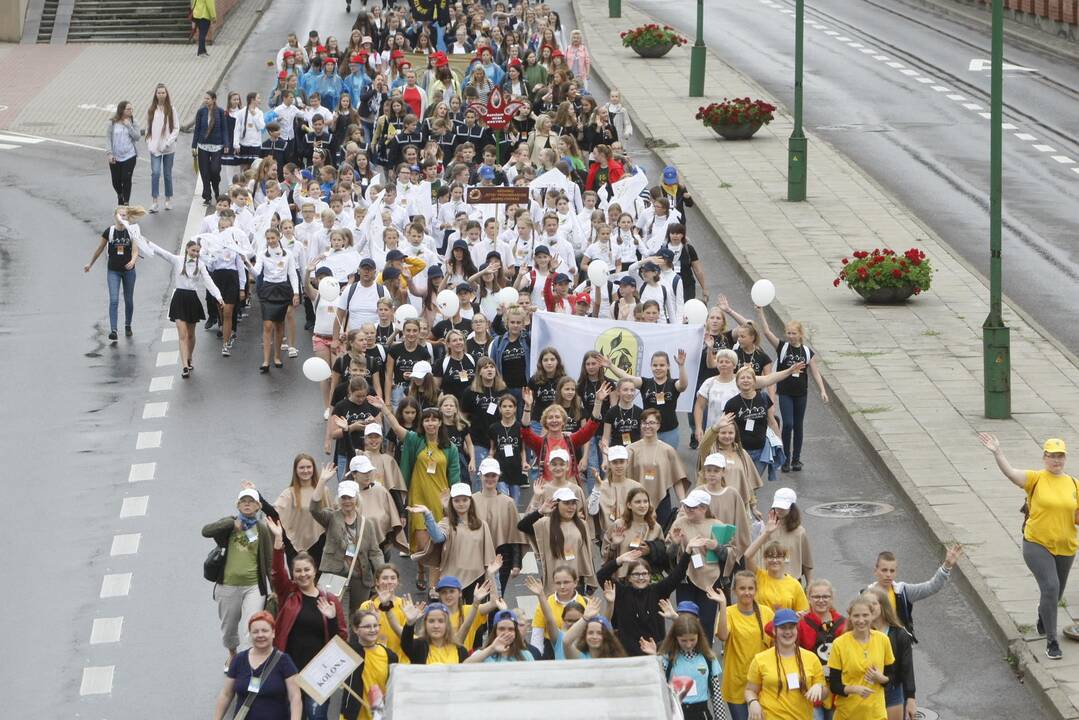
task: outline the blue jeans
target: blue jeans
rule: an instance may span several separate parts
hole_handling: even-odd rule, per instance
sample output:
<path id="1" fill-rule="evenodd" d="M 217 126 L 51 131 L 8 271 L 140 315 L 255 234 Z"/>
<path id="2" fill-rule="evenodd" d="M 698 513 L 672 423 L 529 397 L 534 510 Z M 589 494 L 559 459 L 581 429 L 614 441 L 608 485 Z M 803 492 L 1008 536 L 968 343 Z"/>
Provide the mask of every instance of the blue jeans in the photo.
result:
<path id="1" fill-rule="evenodd" d="M 679 448 L 680 428 L 677 427 L 671 430 L 658 432 L 658 439 L 667 444 L 676 450 Z"/>
<path id="2" fill-rule="evenodd" d="M 520 497 L 520 486 L 514 485 L 509 485 L 503 481 L 499 481 L 496 487 L 497 491 L 501 494 L 507 495 L 512 498 L 515 502 L 519 503 Z"/>
<path id="3" fill-rule="evenodd" d="M 305 695 L 303 697 L 303 716 L 305 720 L 327 720 L 328 715 L 329 701 L 322 705 L 318 705 L 316 701 Z"/>
<path id="4" fill-rule="evenodd" d="M 603 460 L 603 456 L 600 452 L 600 443 L 602 432 L 597 432 L 589 442 L 587 446 L 587 455 L 589 471 L 585 479 L 586 489 L 585 494 L 586 498 L 590 495 L 595 485 L 595 477 L 592 472 L 594 470 L 600 474 Z"/>
<path id="5" fill-rule="evenodd" d="M 175 154 L 155 155 L 151 153 L 150 157 L 151 161 L 151 178 L 152 198 L 156 200 L 159 196 L 159 179 L 164 175 L 164 193 L 166 198 L 171 198 L 173 194 L 172 169 Z"/>
<path id="6" fill-rule="evenodd" d="M 479 467 L 483 460 L 487 458 L 489 454 L 489 448 L 474 444 L 474 450 L 473 452 L 475 465 L 477 469 L 475 474 L 471 478 L 471 484 L 474 492 L 479 492 L 482 488 L 482 477 L 479 472 Z"/>
<path id="7" fill-rule="evenodd" d="M 782 442 L 785 453 L 790 462 L 799 461 L 803 443 L 804 419 L 808 396 L 791 396 L 779 394 L 778 399 L 782 418 L 781 435 Z"/>
<path id="8" fill-rule="evenodd" d="M 832 720 L 834 710 L 821 707 L 814 707 L 814 720 Z"/>
<path id="9" fill-rule="evenodd" d="M 885 695 L 886 707 L 903 706 L 905 703 L 905 695 L 903 683 L 899 683 L 895 685 L 890 685 L 885 688 Z"/>
<path id="10" fill-rule="evenodd" d="M 727 703 L 731 720 L 748 720 L 749 714 L 748 705 L 745 703 L 733 703 L 728 701 Z"/>
<path id="11" fill-rule="evenodd" d="M 115 332 L 117 328 L 118 313 L 120 286 L 123 285 L 125 312 L 125 326 L 131 326 L 134 309 L 134 289 L 136 278 L 136 271 L 134 268 L 130 270 L 119 271 L 107 270 L 107 281 L 109 293 L 109 310 L 110 330 Z"/>

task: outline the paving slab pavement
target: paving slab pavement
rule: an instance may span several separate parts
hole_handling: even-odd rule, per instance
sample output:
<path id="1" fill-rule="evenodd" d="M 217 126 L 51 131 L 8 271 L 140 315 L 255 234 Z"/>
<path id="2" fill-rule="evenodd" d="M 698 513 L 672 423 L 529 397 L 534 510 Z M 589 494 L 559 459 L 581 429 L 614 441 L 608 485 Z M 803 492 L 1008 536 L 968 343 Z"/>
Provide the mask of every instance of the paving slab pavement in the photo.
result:
<path id="1" fill-rule="evenodd" d="M 607 3 L 597 0 L 575 0 L 574 8 L 598 74 L 609 87 L 620 89 L 640 136 L 649 140 L 660 157 L 678 168 L 703 213 L 749 277 L 772 279 L 779 292 L 773 308 L 780 319 L 801 319 L 825 367 L 821 370 L 839 403 L 884 470 L 910 498 L 940 542 L 961 541 L 968 551 L 960 566 L 1026 676 L 1055 707 L 1060 718 L 1079 718 L 1079 647 L 1064 639 L 1067 662 L 1050 662 L 1043 657 L 1044 641 L 1028 640 L 1036 615 L 1036 585 L 1022 561 L 1019 530 L 1022 494 L 1003 477 L 975 435 L 981 430 L 997 433 L 1013 465 L 1040 467 L 1041 444 L 1049 435 L 1079 443 L 1079 365 L 1072 355 L 1011 303 L 1004 303 L 1005 322 L 1012 330 L 1012 420 L 987 420 L 983 415 L 981 324 L 987 312 L 988 290 L 985 279 L 856 166 L 815 135 L 809 134 L 807 203 L 786 201 L 787 140 L 792 130 L 792 116 L 783 108 L 750 142 L 724 142 L 693 117 L 700 106 L 727 97 L 757 97 L 781 105 L 753 81 L 708 53 L 705 99 L 688 98 L 689 46 L 674 49 L 665 59 L 643 60 L 621 45 L 620 32 L 655 20 L 623 2 L 621 19 L 609 19 Z M 936 269 L 931 289 L 902 306 L 869 306 L 848 289 L 832 287 L 844 255 L 872 247 L 921 248 Z M 1079 584 L 1071 583 L 1059 618 L 1071 625 L 1079 608 Z M 750 300 L 741 297 L 733 302 L 745 314 Z M 812 86 L 807 84 L 806 103 L 812 103 Z"/>

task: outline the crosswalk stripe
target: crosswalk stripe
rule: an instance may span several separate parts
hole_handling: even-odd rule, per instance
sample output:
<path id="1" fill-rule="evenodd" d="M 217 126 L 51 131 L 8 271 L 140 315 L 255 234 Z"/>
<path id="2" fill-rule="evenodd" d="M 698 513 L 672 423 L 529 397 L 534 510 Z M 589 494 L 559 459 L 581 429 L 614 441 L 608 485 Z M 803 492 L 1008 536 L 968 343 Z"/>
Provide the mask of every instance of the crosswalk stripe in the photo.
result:
<path id="1" fill-rule="evenodd" d="M 8 143 L 33 144 L 44 142 L 44 138 L 26 137 L 0 133 L 0 142 Z"/>
<path id="2" fill-rule="evenodd" d="M 21 146 L 16 145 L 2 144 L 0 144 L 0 150 L 7 150 L 14 149 Z"/>

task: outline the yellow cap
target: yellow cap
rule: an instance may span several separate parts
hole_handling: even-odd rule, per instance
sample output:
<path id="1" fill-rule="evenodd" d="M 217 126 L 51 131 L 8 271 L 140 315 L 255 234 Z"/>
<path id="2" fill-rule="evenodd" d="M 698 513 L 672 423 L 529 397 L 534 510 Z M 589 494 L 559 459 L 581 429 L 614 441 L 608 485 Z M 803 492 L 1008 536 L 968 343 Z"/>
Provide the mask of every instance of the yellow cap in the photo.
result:
<path id="1" fill-rule="evenodd" d="M 1044 453 L 1066 453 L 1066 446 L 1063 440 L 1056 438 L 1051 438 L 1046 440 L 1043 446 Z"/>

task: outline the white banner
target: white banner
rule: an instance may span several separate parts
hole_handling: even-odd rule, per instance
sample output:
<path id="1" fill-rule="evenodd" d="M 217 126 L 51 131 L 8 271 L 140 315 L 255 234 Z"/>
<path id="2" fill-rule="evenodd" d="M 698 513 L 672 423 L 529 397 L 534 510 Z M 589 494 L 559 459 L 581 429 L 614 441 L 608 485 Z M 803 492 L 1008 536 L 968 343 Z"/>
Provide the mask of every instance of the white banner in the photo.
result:
<path id="1" fill-rule="evenodd" d="M 629 374 L 651 378 L 651 359 L 654 353 L 662 351 L 667 353 L 671 363 L 670 375 L 676 379 L 680 376 L 675 360 L 678 350 L 686 351 L 687 390 L 680 395 L 676 408 L 680 412 L 692 412 L 697 373 L 703 346 L 703 325 L 641 323 L 573 316 L 561 313 L 536 312 L 532 320 L 530 345 L 529 372 L 534 373 L 540 352 L 547 347 L 554 347 L 559 353 L 569 376 L 577 378 L 585 353 L 594 349 Z"/>

